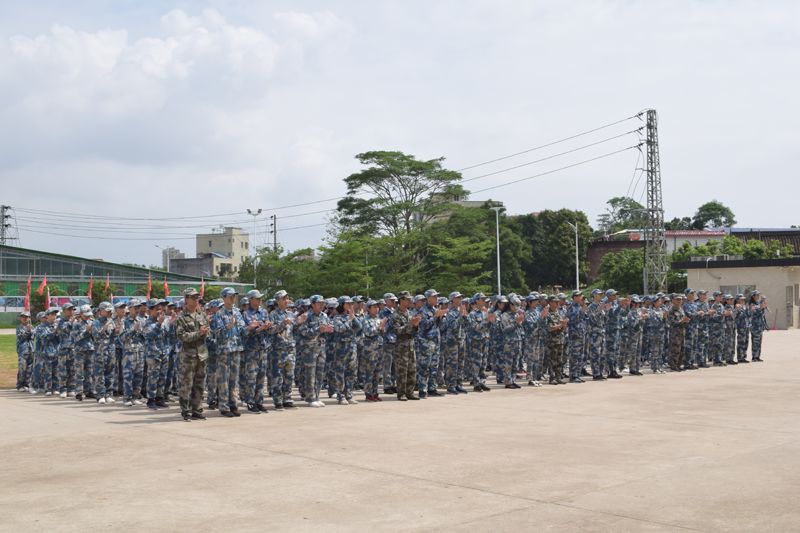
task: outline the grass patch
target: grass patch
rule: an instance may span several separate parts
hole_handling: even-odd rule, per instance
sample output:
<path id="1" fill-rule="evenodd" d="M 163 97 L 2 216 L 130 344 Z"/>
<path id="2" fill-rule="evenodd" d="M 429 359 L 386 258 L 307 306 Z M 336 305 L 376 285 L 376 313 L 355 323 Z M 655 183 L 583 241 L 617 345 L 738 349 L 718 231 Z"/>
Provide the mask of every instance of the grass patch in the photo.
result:
<path id="1" fill-rule="evenodd" d="M 16 335 L 13 334 L 9 335 L 0 335 L 0 388 L 12 388 L 16 386 L 17 366 L 16 341 Z"/>

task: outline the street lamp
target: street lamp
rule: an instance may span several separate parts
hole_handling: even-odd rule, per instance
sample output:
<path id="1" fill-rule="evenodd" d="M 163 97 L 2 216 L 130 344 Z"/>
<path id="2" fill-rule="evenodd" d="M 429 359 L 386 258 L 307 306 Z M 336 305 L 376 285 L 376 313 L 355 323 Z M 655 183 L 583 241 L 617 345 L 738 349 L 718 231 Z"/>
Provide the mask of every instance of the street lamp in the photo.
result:
<path id="1" fill-rule="evenodd" d="M 171 256 L 170 250 L 171 252 L 169 245 L 166 249 L 161 246 L 157 244 L 154 244 L 155 247 L 163 251 L 161 253 L 166 252 L 166 271 L 170 273 L 170 254 Z"/>
<path id="2" fill-rule="evenodd" d="M 247 213 L 253 217 L 253 229 L 252 240 L 253 254 L 255 257 L 256 253 L 256 225 L 257 217 L 262 213 L 262 209 L 260 208 L 256 211 L 257 210 L 252 210 L 248 208 Z"/>
<path id="3" fill-rule="evenodd" d="M 580 290 L 579 275 L 579 259 L 578 236 L 578 229 L 577 220 L 574 224 L 566 220 L 566 222 L 569 226 L 574 229 L 575 235 L 575 263 L 576 261 L 575 270 L 575 282 L 576 290 Z"/>
<path id="4" fill-rule="evenodd" d="M 498 295 L 502 294 L 501 289 L 501 278 L 500 255 L 500 249 L 499 226 L 499 214 L 501 210 L 504 210 L 504 207 L 500 206 L 494 206 L 489 208 L 495 211 L 496 215 L 496 245 L 497 267 L 497 293 Z"/>

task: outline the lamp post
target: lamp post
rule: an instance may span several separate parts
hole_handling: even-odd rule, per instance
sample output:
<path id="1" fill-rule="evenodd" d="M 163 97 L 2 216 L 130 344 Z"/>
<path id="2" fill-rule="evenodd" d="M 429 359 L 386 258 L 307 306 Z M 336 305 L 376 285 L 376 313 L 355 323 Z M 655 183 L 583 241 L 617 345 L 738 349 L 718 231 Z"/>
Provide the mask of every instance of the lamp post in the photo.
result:
<path id="1" fill-rule="evenodd" d="M 499 215 L 500 211 L 504 209 L 502 206 L 494 206 L 489 208 L 494 210 L 496 214 L 496 245 L 497 267 L 497 293 L 498 295 L 502 294 L 501 289 L 501 277 L 500 254 L 500 249 L 499 226 Z"/>
<path id="2" fill-rule="evenodd" d="M 575 284 L 576 290 L 580 290 L 579 277 L 579 254 L 578 229 L 577 220 L 574 224 L 568 221 L 565 222 L 574 230 L 575 234 Z"/>
<path id="3" fill-rule="evenodd" d="M 247 213 L 253 217 L 253 229 L 252 240 L 254 276 L 253 289 L 257 288 L 257 259 L 258 259 L 256 247 L 256 224 L 257 218 L 261 213 L 263 209 L 252 210 L 248 208 Z"/>
<path id="4" fill-rule="evenodd" d="M 170 249 L 169 245 L 166 249 L 161 246 L 157 244 L 154 244 L 155 247 L 163 251 L 161 253 L 166 252 L 166 268 L 167 272 L 170 272 Z"/>

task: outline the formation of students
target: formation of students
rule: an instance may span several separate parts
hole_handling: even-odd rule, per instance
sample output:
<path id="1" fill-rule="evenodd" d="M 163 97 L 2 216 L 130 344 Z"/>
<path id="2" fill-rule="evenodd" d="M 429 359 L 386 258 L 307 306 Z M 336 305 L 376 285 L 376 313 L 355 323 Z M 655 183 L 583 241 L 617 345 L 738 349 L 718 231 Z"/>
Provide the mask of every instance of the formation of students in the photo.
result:
<path id="1" fill-rule="evenodd" d="M 120 399 L 125 407 L 169 408 L 171 397 L 177 395 L 183 420 L 205 420 L 204 406 L 228 418 L 240 417 L 239 405 L 256 414 L 267 412 L 268 397 L 277 412 L 294 407 L 294 397 L 313 407 L 323 407 L 322 390 L 341 405 L 357 404 L 356 391 L 363 391 L 366 402 L 382 402 L 381 392 L 405 401 L 449 394 L 481 393 L 490 391 L 488 376 L 507 389 L 521 388 L 517 382 L 523 375 L 529 385 L 583 383 L 586 376 L 596 381 L 641 375 L 646 364 L 654 374 L 747 363 L 749 346 L 753 362 L 761 361 L 761 343 L 766 324 L 767 303 L 757 290 L 746 296 L 687 289 L 684 293 L 622 296 L 612 289 L 592 291 L 588 302 L 581 291 L 565 294 L 498 295 L 489 297 L 480 293 L 467 297 L 456 291 L 443 298 L 433 288 L 417 295 L 404 291 L 375 300 L 359 296 L 324 299 L 320 294 L 293 301 L 285 291 L 278 291 L 268 302 L 257 289 L 240 298 L 234 289 L 224 288 L 220 298 L 204 303 L 195 289 L 186 289 L 183 301 L 175 303 L 164 300 L 102 302 L 96 309 L 68 304 L 38 313 L 34 325 L 28 312 L 21 312 L 17 329 L 18 391 L 108 404 Z"/>

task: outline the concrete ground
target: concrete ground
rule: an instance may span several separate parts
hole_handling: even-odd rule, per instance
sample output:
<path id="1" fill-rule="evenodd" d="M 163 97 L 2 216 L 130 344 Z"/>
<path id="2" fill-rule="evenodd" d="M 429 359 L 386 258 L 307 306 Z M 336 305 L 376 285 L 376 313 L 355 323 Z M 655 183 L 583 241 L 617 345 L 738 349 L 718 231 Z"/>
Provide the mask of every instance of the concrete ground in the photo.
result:
<path id="1" fill-rule="evenodd" d="M 409 531 L 426 530 L 503 531 L 509 530 L 602 531 L 800 531 L 800 331 L 767 333 L 763 363 L 663 375 L 628 376 L 619 381 L 509 390 L 400 403 L 395 401 L 282 412 L 222 419 L 213 411 L 206 422 L 179 422 L 177 408 L 154 412 L 4 391 L 0 394 L 0 531 L 166 530 L 171 531 Z"/>

